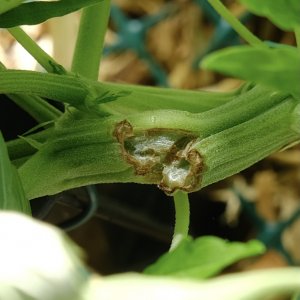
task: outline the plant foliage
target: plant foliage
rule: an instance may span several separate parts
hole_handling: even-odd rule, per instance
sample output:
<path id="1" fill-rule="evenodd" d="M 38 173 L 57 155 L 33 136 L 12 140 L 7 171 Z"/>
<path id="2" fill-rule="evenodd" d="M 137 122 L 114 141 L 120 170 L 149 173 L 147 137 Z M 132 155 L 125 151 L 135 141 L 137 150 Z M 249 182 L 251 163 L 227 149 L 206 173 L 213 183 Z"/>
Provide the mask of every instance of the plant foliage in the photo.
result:
<path id="1" fill-rule="evenodd" d="M 228 266 L 244 258 L 264 253 L 265 247 L 260 242 L 253 240 L 246 243 L 235 242 L 231 242 L 212 236 L 204 236 L 194 240 L 189 237 L 184 240 L 172 251 L 165 254 L 158 259 L 158 261 L 146 268 L 144 272 L 145 274 L 158 275 L 167 275 L 171 276 L 204 279 L 215 275 Z"/>
<path id="2" fill-rule="evenodd" d="M 0 132 L 0 209 L 5 210 L 12 210 L 27 213 L 25 214 L 30 214 L 30 209 L 29 202 L 26 198 L 23 189 L 19 176 L 15 167 L 11 163 L 9 159 L 5 143 Z"/>
<path id="3" fill-rule="evenodd" d="M 4 28 L 8 28 L 17 26 L 22 25 L 32 25 L 36 24 L 41 23 L 51 18 L 58 17 L 65 15 L 85 7 L 97 4 L 104 0 L 60 0 L 58 1 L 36 1 L 32 2 L 24 3 L 12 9 L 1 15 L 0 20 L 0 27 Z"/>
<path id="4" fill-rule="evenodd" d="M 275 89 L 290 93 L 296 96 L 300 97 L 300 72 L 300 52 L 296 48 L 288 46 L 283 46 L 275 48 L 263 48 L 247 46 L 237 46 L 224 49 L 207 56 L 202 63 L 202 67 L 246 80 L 264 84 Z"/>
<path id="5" fill-rule="evenodd" d="M 255 0 L 238 0 L 242 3 L 252 12 L 260 16 L 264 16 L 268 18 L 275 24 L 282 29 L 290 31 L 300 27 L 300 9 L 299 0 Z"/>

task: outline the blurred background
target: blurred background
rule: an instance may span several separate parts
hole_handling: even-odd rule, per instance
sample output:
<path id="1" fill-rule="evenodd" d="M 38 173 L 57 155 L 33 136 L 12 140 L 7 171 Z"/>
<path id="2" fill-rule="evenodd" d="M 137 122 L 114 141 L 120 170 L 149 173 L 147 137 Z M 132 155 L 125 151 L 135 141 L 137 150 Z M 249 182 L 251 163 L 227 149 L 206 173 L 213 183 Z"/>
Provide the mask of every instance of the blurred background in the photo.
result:
<path id="1" fill-rule="evenodd" d="M 226 22 L 220 19 L 206 0 L 149 0 L 145 1 L 123 0 L 112 0 L 111 16 L 98 80 L 173 88 L 224 91 L 232 90 L 240 85 L 241 81 L 200 69 L 199 64 L 205 55 L 218 49 L 243 43 Z M 102 274 L 130 271 L 141 271 L 169 248 L 174 220 L 174 210 L 172 198 L 166 196 L 154 186 L 131 184 L 105 184 L 68 191 L 58 195 L 36 199 L 31 202 L 34 216 L 62 227 L 86 251 L 88 264 Z M 263 241 L 269 250 L 263 257 L 243 261 L 230 270 L 239 270 L 300 264 L 300 149 L 299 145 L 274 154 L 239 174 L 194 193 L 190 194 L 191 210 L 190 234 L 195 237 L 203 235 L 214 235 L 234 241 L 246 241 L 255 237 Z M 61 18 L 55 18 L 36 26 L 23 26 L 24 30 L 47 52 L 66 68 L 70 68 L 80 17 L 80 11 Z M 249 14 L 241 5 L 234 1 L 223 1 L 229 9 L 261 39 L 291 45 L 296 44 L 293 33 L 280 31 L 266 19 Z M 14 139 L 36 125 L 35 121 L 1 94 L 0 109 L 0 127 L 6 140 Z M 0 60 L 8 68 L 44 71 L 35 61 L 14 39 L 7 31 L 0 29 Z"/>

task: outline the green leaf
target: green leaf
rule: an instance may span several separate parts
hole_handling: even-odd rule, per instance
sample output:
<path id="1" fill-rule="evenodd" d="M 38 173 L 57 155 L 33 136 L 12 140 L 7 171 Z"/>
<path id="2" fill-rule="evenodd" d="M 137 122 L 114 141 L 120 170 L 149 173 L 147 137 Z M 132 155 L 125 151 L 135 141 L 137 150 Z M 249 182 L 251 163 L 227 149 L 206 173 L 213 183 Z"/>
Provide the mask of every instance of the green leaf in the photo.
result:
<path id="1" fill-rule="evenodd" d="M 184 240 L 172 251 L 165 254 L 158 259 L 158 261 L 148 267 L 144 271 L 145 274 L 158 275 L 168 275 L 172 276 L 202 279 L 210 277 L 217 274 L 226 267 L 242 259 L 255 255 L 261 254 L 265 251 L 265 247 L 260 242 L 253 240 L 246 243 L 236 242 L 229 242 L 220 238 L 212 236 L 206 236 L 192 240 L 190 237 Z"/>
<path id="2" fill-rule="evenodd" d="M 250 81 L 259 82 L 275 89 L 290 93 L 296 96 L 300 96 L 300 53 L 297 48 L 289 46 L 285 46 L 274 48 L 259 48 L 248 46 L 237 46 L 224 49 L 207 56 L 202 62 L 201 66 L 206 69 L 215 71 Z"/>
<path id="3" fill-rule="evenodd" d="M 268 18 L 275 24 L 279 27 L 284 30 L 294 30 L 295 28 L 300 26 L 300 4 L 299 0 L 241 0 L 239 1 L 244 4 L 250 11 L 260 16 L 264 16 Z"/>
<path id="4" fill-rule="evenodd" d="M 24 0 L 10 0 L 8 1 L 1 1 L 0 4 L 0 14 L 1 14 L 10 10 L 20 5 L 23 1 Z"/>
<path id="5" fill-rule="evenodd" d="M 117 100 L 118 98 L 123 97 L 129 96 L 132 93 L 129 91 L 122 91 L 114 93 L 109 91 L 107 91 L 105 92 L 99 96 L 98 96 L 93 100 L 98 104 L 106 103 Z"/>
<path id="6" fill-rule="evenodd" d="M 31 146 L 35 149 L 38 150 L 41 148 L 42 145 L 43 144 L 31 138 L 23 136 L 19 136 L 19 138 L 24 140 L 25 141 Z"/>
<path id="7" fill-rule="evenodd" d="M 0 209 L 7 210 L 11 210 L 23 212 L 30 215 L 30 210 L 29 201 L 25 197 L 25 196 L 21 182 L 16 169 L 11 163 L 9 159 L 7 151 L 6 146 L 1 133 L 0 134 Z"/>
<path id="8" fill-rule="evenodd" d="M 296 292 L 293 296 L 294 297 L 290 300 L 300 300 L 300 292 Z"/>
<path id="9" fill-rule="evenodd" d="M 51 18 L 65 15 L 82 8 L 88 6 L 100 3 L 103 0 L 62 0 L 58 1 L 36 1 L 22 4 L 12 9 L 1 15 L 0 22 L 0 27 L 5 28 L 13 27 L 21 25 L 31 25 L 41 23 Z"/>

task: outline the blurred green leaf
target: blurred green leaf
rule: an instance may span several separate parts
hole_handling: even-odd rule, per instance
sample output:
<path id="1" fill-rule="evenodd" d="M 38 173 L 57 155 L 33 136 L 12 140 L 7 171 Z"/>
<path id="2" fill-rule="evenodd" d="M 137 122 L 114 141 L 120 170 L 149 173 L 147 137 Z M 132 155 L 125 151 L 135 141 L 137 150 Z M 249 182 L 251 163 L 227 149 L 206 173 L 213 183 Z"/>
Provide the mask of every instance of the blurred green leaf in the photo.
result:
<path id="1" fill-rule="evenodd" d="M 296 96 L 300 96 L 300 53 L 297 48 L 289 46 L 285 46 L 274 48 L 259 48 L 248 46 L 237 46 L 224 49 L 216 52 L 204 58 L 201 65 L 203 68 L 215 71 L 250 81 L 259 82 L 275 89 L 290 93 Z"/>
<path id="2" fill-rule="evenodd" d="M 12 210 L 27 213 L 25 214 L 30 214 L 30 208 L 29 201 L 26 199 L 21 182 L 16 169 L 11 163 L 9 159 L 7 149 L 1 133 L 0 134 L 0 209 L 5 210 Z"/>
<path id="3" fill-rule="evenodd" d="M 188 238 L 180 243 L 174 250 L 165 254 L 158 259 L 158 261 L 148 267 L 144 271 L 145 274 L 158 275 L 167 275 L 181 277 L 203 279 L 210 277 L 217 274 L 226 267 L 242 259 L 256 255 L 261 254 L 265 251 L 265 247 L 259 242 L 254 240 L 246 243 L 236 242 L 229 242 L 213 236 L 207 236 L 194 239 Z"/>
<path id="4" fill-rule="evenodd" d="M 94 278 L 85 294 L 87 299 L 116 300 L 116 299 L 129 300 L 151 299 L 160 300 L 172 299 L 181 300 L 254 300 L 279 299 L 290 299 L 289 295 L 295 291 L 299 291 L 300 281 L 300 268 L 292 267 L 287 268 L 278 268 L 241 272 L 221 276 L 208 280 L 183 280 L 179 278 L 164 278 L 161 276 L 149 276 L 133 273 Z"/>
<path id="5" fill-rule="evenodd" d="M 10 10 L 20 5 L 23 1 L 24 0 L 12 0 L 8 1 L 0 1 L 0 14 L 1 14 Z"/>
<path id="6" fill-rule="evenodd" d="M 8 28 L 17 26 L 22 25 L 31 25 L 41 23 L 51 18 L 56 17 L 62 16 L 85 7 L 100 3 L 103 0 L 61 0 L 59 1 L 36 1 L 22 4 L 12 9 L 1 15 L 0 22 L 0 27 L 4 28 Z"/>
<path id="7" fill-rule="evenodd" d="M 293 296 L 291 300 L 300 300 L 300 292 L 296 292 Z"/>
<path id="8" fill-rule="evenodd" d="M 239 1 L 246 6 L 249 10 L 255 14 L 269 18 L 272 22 L 282 29 L 285 30 L 294 30 L 295 28 L 300 26 L 300 4 L 299 0 L 241 0 Z"/>

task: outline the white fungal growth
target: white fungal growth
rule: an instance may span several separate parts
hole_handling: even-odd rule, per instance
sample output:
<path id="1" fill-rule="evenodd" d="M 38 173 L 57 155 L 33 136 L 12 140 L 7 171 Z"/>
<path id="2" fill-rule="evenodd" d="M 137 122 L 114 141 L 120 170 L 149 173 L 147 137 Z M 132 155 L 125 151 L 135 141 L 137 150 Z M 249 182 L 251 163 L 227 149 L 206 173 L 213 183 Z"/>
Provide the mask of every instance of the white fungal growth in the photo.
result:
<path id="1" fill-rule="evenodd" d="M 163 168 L 162 175 L 163 176 L 162 181 L 170 190 L 175 190 L 179 188 L 184 184 L 189 173 L 189 168 L 184 168 L 179 166 L 178 162 L 173 162 L 169 165 L 167 165 Z"/>
<path id="2" fill-rule="evenodd" d="M 143 136 L 141 137 L 135 137 L 131 139 L 131 143 L 132 151 L 130 154 L 142 163 L 143 165 L 148 164 L 155 164 L 160 162 L 162 158 L 171 148 L 175 141 L 167 137 L 161 136 L 151 137 L 147 137 Z M 128 141 L 125 145 L 128 145 Z"/>

